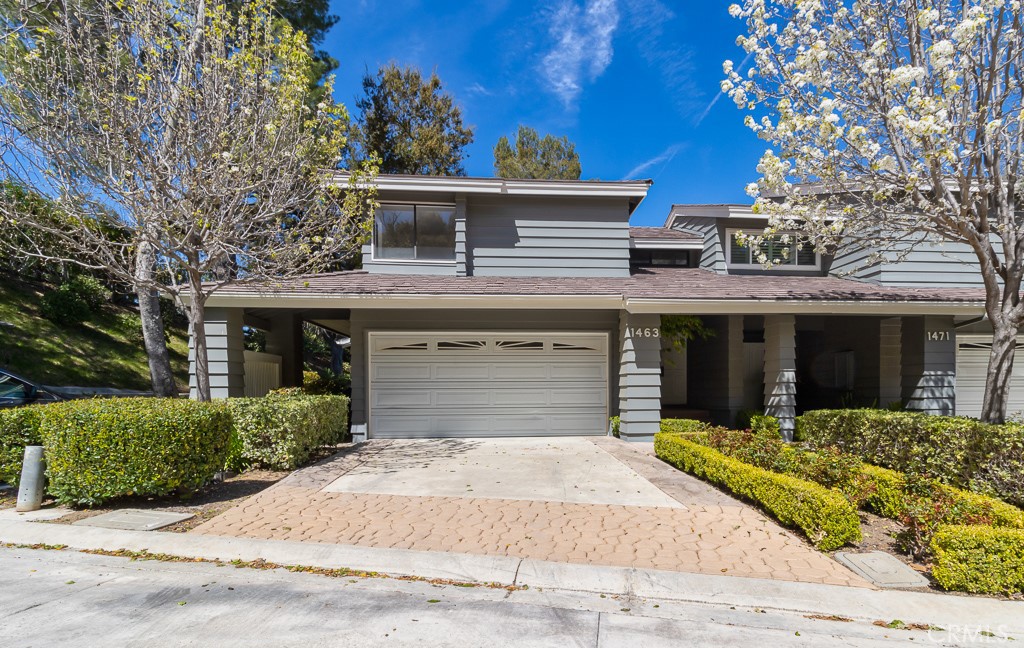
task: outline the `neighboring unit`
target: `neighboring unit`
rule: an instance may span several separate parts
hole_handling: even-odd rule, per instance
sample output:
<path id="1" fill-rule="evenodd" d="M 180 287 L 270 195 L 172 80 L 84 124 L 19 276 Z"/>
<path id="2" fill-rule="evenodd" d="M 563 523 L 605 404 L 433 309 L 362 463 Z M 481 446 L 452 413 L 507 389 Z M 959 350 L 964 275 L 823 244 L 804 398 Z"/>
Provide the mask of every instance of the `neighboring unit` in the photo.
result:
<path id="1" fill-rule="evenodd" d="M 973 282 L 926 285 L 916 273 L 855 264 L 870 254 L 846 250 L 833 258 L 793 244 L 765 243 L 765 254 L 783 263 L 766 271 L 737 235 L 762 230 L 765 222 L 747 207 L 732 205 L 674 205 L 664 228 L 630 227 L 628 219 L 649 189 L 648 181 L 615 182 L 380 176 L 373 239 L 363 248 L 363 270 L 320 275 L 263 286 L 241 283 L 220 290 L 208 302 L 207 325 L 214 396 L 226 397 L 270 389 L 275 365 L 285 386 L 301 381 L 303 320 L 351 337 L 352 421 L 371 438 L 606 434 L 609 416 L 620 415 L 622 438 L 650 441 L 663 414 L 695 416 L 730 425 L 746 410 L 766 411 L 780 418 L 784 432 L 792 432 L 794 416 L 806 409 L 847 405 L 885 406 L 897 401 L 910 408 L 939 413 L 977 413 L 979 368 L 986 340 L 983 293 Z M 678 352 L 662 335 L 662 317 L 697 314 L 715 334 Z M 266 354 L 243 354 L 243 325 L 266 332 Z M 912 262 L 934 264 L 933 250 L 925 250 Z M 933 277 L 969 277 L 951 269 Z M 1012 391 L 1024 410 L 1024 388 Z M 834 276 L 855 268 L 852 279 Z"/>

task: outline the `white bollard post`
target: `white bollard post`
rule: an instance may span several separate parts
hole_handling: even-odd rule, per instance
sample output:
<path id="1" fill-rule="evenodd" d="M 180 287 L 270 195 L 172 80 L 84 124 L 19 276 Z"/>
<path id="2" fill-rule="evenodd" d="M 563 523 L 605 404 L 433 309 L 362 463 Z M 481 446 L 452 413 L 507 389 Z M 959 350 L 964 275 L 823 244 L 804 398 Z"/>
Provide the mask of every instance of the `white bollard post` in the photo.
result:
<path id="1" fill-rule="evenodd" d="M 22 471 L 16 508 L 17 512 L 26 512 L 40 510 L 44 493 L 45 465 L 42 446 L 26 446 L 24 454 Z"/>

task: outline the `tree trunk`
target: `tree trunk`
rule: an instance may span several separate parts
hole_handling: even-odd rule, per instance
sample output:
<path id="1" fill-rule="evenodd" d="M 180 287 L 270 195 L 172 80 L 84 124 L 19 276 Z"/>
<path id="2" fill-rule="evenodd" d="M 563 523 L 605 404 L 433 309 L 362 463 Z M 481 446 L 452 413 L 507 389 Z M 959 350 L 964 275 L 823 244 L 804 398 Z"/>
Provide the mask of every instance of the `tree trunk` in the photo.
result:
<path id="1" fill-rule="evenodd" d="M 138 300 L 144 343 L 149 365 L 153 392 L 157 397 L 176 397 L 178 393 L 170 362 L 158 293 L 151 286 L 154 272 L 155 256 L 149 243 L 142 242 L 138 248 L 136 272 L 136 293 Z"/>
<path id="2" fill-rule="evenodd" d="M 990 423 L 1003 423 L 1006 418 L 1010 383 L 1014 361 L 1018 327 L 1005 317 L 991 318 L 993 329 L 993 340 L 986 380 L 985 394 L 980 419 Z"/>
<path id="3" fill-rule="evenodd" d="M 193 344 L 194 366 L 194 373 L 196 385 L 196 401 L 205 402 L 212 400 L 210 381 L 207 341 L 205 330 L 205 301 L 199 290 L 198 282 L 190 282 L 189 320 Z"/>

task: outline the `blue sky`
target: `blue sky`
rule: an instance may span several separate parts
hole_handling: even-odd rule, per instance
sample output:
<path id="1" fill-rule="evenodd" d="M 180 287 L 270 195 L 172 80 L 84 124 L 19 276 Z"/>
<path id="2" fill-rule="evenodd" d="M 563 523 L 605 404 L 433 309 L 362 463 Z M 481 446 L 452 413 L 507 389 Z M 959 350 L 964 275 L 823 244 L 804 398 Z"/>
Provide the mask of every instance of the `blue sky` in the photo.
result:
<path id="1" fill-rule="evenodd" d="M 757 177 L 755 164 L 766 146 L 742 125 L 743 115 L 728 98 L 717 97 L 723 59 L 742 60 L 745 53 L 734 44 L 743 24 L 727 15 L 728 2 L 711 0 L 555 0 L 548 2 L 492 0 L 487 2 L 403 0 L 348 0 L 332 2 L 332 12 L 342 17 L 322 46 L 340 61 L 334 97 L 353 110 L 363 73 L 389 61 L 435 71 L 462 109 L 464 121 L 476 131 L 465 165 L 469 175 L 493 176 L 493 145 L 502 134 L 512 134 L 520 123 L 575 141 L 586 179 L 652 178 L 656 183 L 631 222 L 636 225 L 662 224 L 672 203 L 749 202 L 743 187 Z"/>

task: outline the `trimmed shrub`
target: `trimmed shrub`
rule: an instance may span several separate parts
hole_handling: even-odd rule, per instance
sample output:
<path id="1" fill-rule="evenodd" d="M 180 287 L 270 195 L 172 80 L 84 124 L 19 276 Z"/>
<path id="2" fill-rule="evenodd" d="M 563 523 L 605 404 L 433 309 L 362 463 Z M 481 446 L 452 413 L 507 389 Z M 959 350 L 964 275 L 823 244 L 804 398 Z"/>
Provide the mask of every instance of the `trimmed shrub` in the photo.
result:
<path id="1" fill-rule="evenodd" d="M 41 445 L 39 429 L 43 406 L 30 406 L 0 410 L 0 480 L 17 486 L 21 472 L 25 446 L 32 445 Z"/>
<path id="2" fill-rule="evenodd" d="M 620 429 L 621 421 L 619 416 L 614 416 L 609 418 L 611 430 L 614 437 L 620 437 Z"/>
<path id="3" fill-rule="evenodd" d="M 861 539 L 859 518 L 855 507 L 839 493 L 812 482 L 762 469 L 729 457 L 713 449 L 688 440 L 678 435 L 660 433 L 655 436 L 655 452 L 659 458 L 674 466 L 727 489 L 738 496 L 757 503 L 783 524 L 799 528 L 821 550 L 832 550 Z"/>
<path id="4" fill-rule="evenodd" d="M 773 434 L 781 438 L 781 428 L 778 419 L 770 415 L 756 414 L 751 416 L 750 421 L 750 429 L 755 433 L 760 433 Z"/>
<path id="5" fill-rule="evenodd" d="M 108 303 L 112 296 L 112 292 L 108 289 L 96 278 L 88 275 L 77 275 L 61 286 L 75 295 L 84 303 L 91 312 L 96 312 L 100 310 L 104 304 Z"/>
<path id="6" fill-rule="evenodd" d="M 943 588 L 949 590 L 991 594 L 1010 594 L 1024 592 L 1024 530 L 979 526 L 944 526 L 937 531 L 931 541 L 931 549 L 935 557 L 932 575 Z"/>
<path id="7" fill-rule="evenodd" d="M 662 419 L 660 422 L 660 429 L 661 433 L 688 435 L 698 434 L 721 428 L 717 428 L 709 423 L 702 421 L 690 419 Z"/>
<path id="8" fill-rule="evenodd" d="M 118 497 L 134 495 L 162 496 L 176 492 L 187 495 L 199 488 L 223 467 L 231 432 L 231 415 L 224 403 L 201 403 L 189 400 L 144 398 L 117 398 L 61 402 L 45 406 L 39 429 L 46 451 L 49 491 L 62 504 L 93 506 Z"/>
<path id="9" fill-rule="evenodd" d="M 88 304 L 77 294 L 67 287 L 66 283 L 44 294 L 40 303 L 40 311 L 43 317 L 55 323 L 66 325 L 80 324 L 90 316 L 90 310 Z"/>
<path id="10" fill-rule="evenodd" d="M 896 471 L 865 464 L 862 471 L 870 480 L 874 487 L 874 492 L 866 501 L 867 507 L 882 517 L 899 520 L 907 513 L 907 495 L 906 476 Z M 972 515 L 989 515 L 993 526 L 1024 529 L 1024 510 L 997 499 L 936 482 L 934 487 L 946 497 L 954 501 L 956 505 Z M 950 523 L 963 524 L 959 521 Z"/>
<path id="11" fill-rule="evenodd" d="M 242 398 L 228 399 L 227 404 L 232 413 L 234 431 L 231 451 L 225 464 L 228 469 L 264 468 L 278 470 L 292 470 L 306 462 L 318 447 L 342 442 L 347 432 L 349 400 L 346 396 L 313 396 L 301 395 L 278 395 L 261 398 Z"/>
<path id="12" fill-rule="evenodd" d="M 1014 504 L 1024 505 L 1024 426 L 1017 424 L 993 425 L 968 418 L 935 416 L 921 413 L 862 409 L 858 410 L 822 410 L 805 413 L 797 419 L 797 438 L 817 447 L 834 446 L 862 457 L 865 461 L 902 472 L 921 472 L 956 487 L 994 496 Z"/>
<path id="13" fill-rule="evenodd" d="M 694 441 L 717 450 L 730 457 L 763 469 L 804 479 L 839 491 L 857 507 L 872 493 L 869 480 L 862 475 L 863 462 L 856 456 L 840 452 L 834 448 L 826 448 L 816 452 L 807 451 L 791 446 L 781 439 L 777 425 L 777 420 L 772 417 L 760 417 L 765 420 L 759 422 L 755 431 L 735 431 L 718 428 L 690 438 Z"/>

